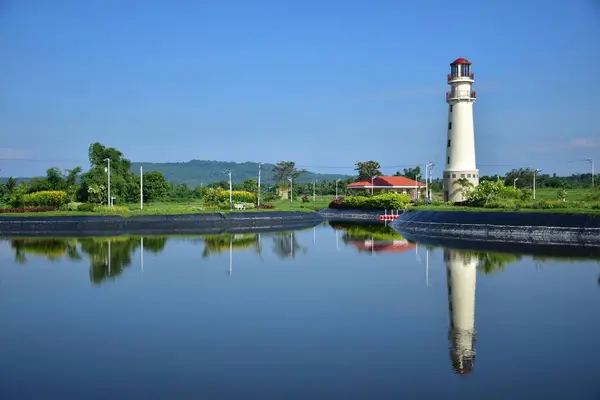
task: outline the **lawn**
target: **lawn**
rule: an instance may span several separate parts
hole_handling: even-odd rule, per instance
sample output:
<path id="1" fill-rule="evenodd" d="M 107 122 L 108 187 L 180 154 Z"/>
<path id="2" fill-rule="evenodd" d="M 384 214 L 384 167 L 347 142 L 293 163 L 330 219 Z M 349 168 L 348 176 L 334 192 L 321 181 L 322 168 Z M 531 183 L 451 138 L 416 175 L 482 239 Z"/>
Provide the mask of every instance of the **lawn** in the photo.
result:
<path id="1" fill-rule="evenodd" d="M 31 216 L 48 216 L 97 215 L 117 215 L 127 217 L 139 215 L 171 215 L 201 213 L 232 212 L 245 212 L 235 210 L 231 211 L 205 207 L 201 201 L 195 200 L 185 202 L 171 202 L 151 203 L 145 204 L 143 210 L 140 210 L 139 204 L 129 204 L 124 206 L 129 210 L 124 211 L 121 204 L 115 211 L 97 212 L 59 211 L 44 212 L 22 213 L 0 213 L 0 216 L 12 216 L 16 217 Z M 333 196 L 317 196 L 316 202 L 311 201 L 307 203 L 303 203 L 300 199 L 296 199 L 290 204 L 289 200 L 279 200 L 266 203 L 274 205 L 274 209 L 251 209 L 245 211 L 258 211 L 262 212 L 279 211 L 303 211 L 308 212 L 317 211 L 327 207 Z M 0 204 L 0 208 L 8 207 L 10 206 Z"/>

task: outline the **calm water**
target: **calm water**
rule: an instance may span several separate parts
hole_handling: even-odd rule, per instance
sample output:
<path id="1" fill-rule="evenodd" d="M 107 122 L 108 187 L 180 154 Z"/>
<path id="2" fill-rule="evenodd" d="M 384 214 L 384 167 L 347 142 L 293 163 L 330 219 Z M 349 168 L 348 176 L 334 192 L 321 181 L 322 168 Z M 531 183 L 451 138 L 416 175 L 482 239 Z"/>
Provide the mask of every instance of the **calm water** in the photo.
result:
<path id="1" fill-rule="evenodd" d="M 257 399 L 385 399 L 389 398 L 600 399 L 600 263 L 598 259 L 558 259 L 486 252 L 468 252 L 408 243 L 388 228 L 324 224 L 313 229 L 292 232 L 212 236 L 25 239 L 8 239 L 0 242 L 0 399 L 211 399 L 234 398 Z"/>

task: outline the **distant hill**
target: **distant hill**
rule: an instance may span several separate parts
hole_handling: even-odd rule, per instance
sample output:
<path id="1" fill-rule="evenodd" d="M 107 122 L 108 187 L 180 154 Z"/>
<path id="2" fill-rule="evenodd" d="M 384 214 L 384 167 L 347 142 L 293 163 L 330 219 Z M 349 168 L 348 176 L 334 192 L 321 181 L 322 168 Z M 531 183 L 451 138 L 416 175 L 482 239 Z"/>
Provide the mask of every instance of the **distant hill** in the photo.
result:
<path id="1" fill-rule="evenodd" d="M 223 171 L 230 170 L 232 174 L 232 179 L 233 183 L 241 183 L 247 179 L 257 179 L 258 171 L 258 163 L 252 162 L 237 163 L 231 162 L 200 160 L 192 160 L 188 162 L 157 163 L 143 162 L 132 162 L 131 171 L 138 174 L 141 165 L 144 172 L 159 171 L 163 173 L 168 181 L 175 183 L 185 183 L 190 187 L 194 187 L 201 184 L 206 185 L 214 182 L 227 181 L 229 177 Z M 298 182 L 309 182 L 326 180 L 347 179 L 351 175 L 339 174 L 324 174 L 309 172 L 307 171 L 298 178 Z M 266 183 L 274 183 L 272 179 L 272 170 L 275 164 L 263 164 L 262 169 L 261 182 Z"/>

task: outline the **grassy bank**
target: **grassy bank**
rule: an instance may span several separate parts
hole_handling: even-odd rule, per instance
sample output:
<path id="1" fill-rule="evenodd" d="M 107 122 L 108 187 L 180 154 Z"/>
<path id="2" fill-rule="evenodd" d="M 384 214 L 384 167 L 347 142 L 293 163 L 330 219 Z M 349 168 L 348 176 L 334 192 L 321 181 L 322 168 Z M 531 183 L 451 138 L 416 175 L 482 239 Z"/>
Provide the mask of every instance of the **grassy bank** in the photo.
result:
<path id="1" fill-rule="evenodd" d="M 67 216 L 84 215 L 91 216 L 114 215 L 129 217 L 143 215 L 169 215 L 224 212 L 227 213 L 232 212 L 237 213 L 251 211 L 269 212 L 274 211 L 296 211 L 313 212 L 327 207 L 331 200 L 330 196 L 316 197 L 316 202 L 311 201 L 307 203 L 303 203 L 299 199 L 292 202 L 282 200 L 269 202 L 275 208 L 267 209 L 250 209 L 243 211 L 232 210 L 233 211 L 207 207 L 200 201 L 193 201 L 182 203 L 178 203 L 170 202 L 145 204 L 143 210 L 140 210 L 139 204 L 132 204 L 115 206 L 113 210 L 103 207 L 99 210 L 94 212 L 66 211 L 33 212 L 15 213 L 0 213 L 0 216 L 22 217 L 39 216 Z M 9 206 L 0 204 L 0 208 Z"/>
<path id="2" fill-rule="evenodd" d="M 452 211 L 475 212 L 527 212 L 546 213 L 569 214 L 600 214 L 600 209 L 574 207 L 556 208 L 547 209 L 541 208 L 494 208 L 474 207 L 454 206 L 453 205 L 441 205 L 431 205 L 427 206 L 421 205 L 409 208 L 410 211 L 416 210 L 437 211 Z"/>

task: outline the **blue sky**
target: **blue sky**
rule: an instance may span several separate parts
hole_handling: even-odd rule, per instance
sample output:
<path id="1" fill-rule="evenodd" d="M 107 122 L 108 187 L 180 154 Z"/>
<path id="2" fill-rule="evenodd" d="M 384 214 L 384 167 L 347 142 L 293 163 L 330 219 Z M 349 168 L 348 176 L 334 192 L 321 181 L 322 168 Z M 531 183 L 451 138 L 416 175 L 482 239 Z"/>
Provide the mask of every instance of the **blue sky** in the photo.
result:
<path id="1" fill-rule="evenodd" d="M 94 140 L 119 149 L 134 161 L 186 161 L 192 159 L 275 162 L 289 159 L 314 171 L 351 173 L 355 160 L 378 160 L 387 174 L 405 166 L 437 161 L 436 174 L 441 174 L 445 155 L 447 108 L 444 98 L 449 63 L 461 56 L 472 61 L 478 95 L 475 110 L 477 160 L 482 174 L 492 174 L 524 165 L 562 174 L 589 170 L 589 165 L 571 161 L 593 156 L 600 163 L 600 4 L 595 0 L 458 2 L 423 0 L 417 2 L 385 1 L 282 1 L 22 0 L 0 0 L 0 176 L 42 174 L 47 167 L 87 166 L 87 148 Z"/>

